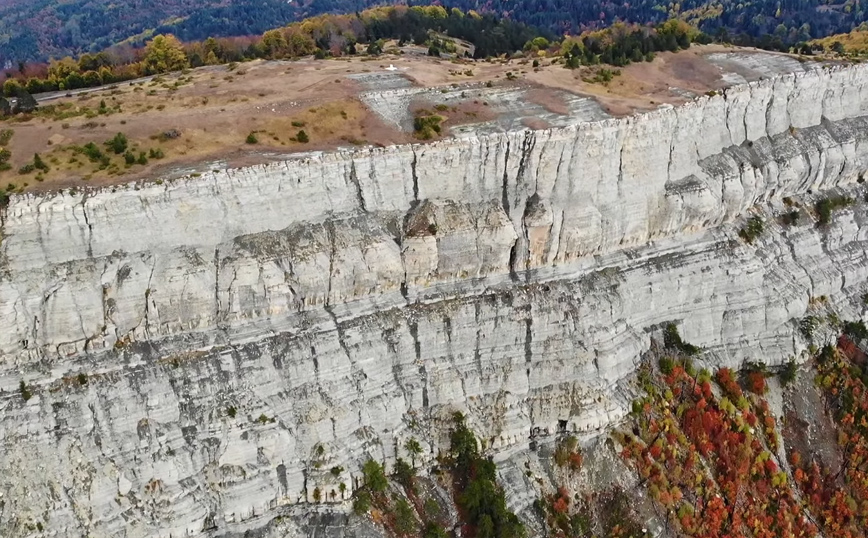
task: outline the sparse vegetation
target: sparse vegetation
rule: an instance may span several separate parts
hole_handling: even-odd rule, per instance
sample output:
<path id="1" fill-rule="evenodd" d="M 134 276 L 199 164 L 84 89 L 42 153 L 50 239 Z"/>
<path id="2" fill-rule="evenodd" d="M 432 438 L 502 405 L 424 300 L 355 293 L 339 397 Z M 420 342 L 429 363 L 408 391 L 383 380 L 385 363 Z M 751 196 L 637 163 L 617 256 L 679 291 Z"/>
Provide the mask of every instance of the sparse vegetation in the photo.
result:
<path id="1" fill-rule="evenodd" d="M 762 218 L 758 216 L 754 216 L 748 219 L 746 226 L 739 231 L 739 236 L 748 243 L 751 244 L 764 232 L 764 222 Z"/>
<path id="2" fill-rule="evenodd" d="M 782 386 L 787 386 L 791 384 L 796 380 L 798 372 L 798 366 L 794 359 L 789 359 L 784 365 L 779 372 L 779 376 Z"/>
<path id="3" fill-rule="evenodd" d="M 815 210 L 818 216 L 818 225 L 828 225 L 831 221 L 832 211 L 852 205 L 854 202 L 853 198 L 846 196 L 841 196 L 839 197 L 824 198 L 817 201 L 815 205 Z"/>
<path id="4" fill-rule="evenodd" d="M 32 394 L 31 392 L 24 380 L 21 380 L 19 386 L 19 392 L 21 396 L 25 402 L 32 398 Z"/>
<path id="5" fill-rule="evenodd" d="M 414 130 L 416 138 L 423 140 L 429 140 L 437 136 L 441 133 L 441 124 L 445 119 L 441 116 L 423 110 L 418 113 L 414 119 Z"/>
<path id="6" fill-rule="evenodd" d="M 698 347 L 683 341 L 678 331 L 677 327 L 674 323 L 670 323 L 665 326 L 663 333 L 664 341 L 664 348 L 677 351 L 689 356 L 697 355 L 702 350 Z"/>
<path id="7" fill-rule="evenodd" d="M 453 418 L 453 427 L 450 437 L 449 465 L 452 473 L 457 502 L 468 528 L 478 537 L 519 538 L 525 535 L 524 527 L 515 514 L 507 509 L 503 491 L 496 483 L 496 467 L 494 463 L 480 454 L 476 438 L 466 425 L 464 417 L 461 413 L 454 413 Z"/>
<path id="8" fill-rule="evenodd" d="M 554 456 L 555 463 L 560 467 L 569 467 L 570 470 L 577 471 L 581 469 L 583 458 L 581 449 L 578 445 L 578 441 L 575 436 L 570 435 L 565 438 L 558 441 Z"/>

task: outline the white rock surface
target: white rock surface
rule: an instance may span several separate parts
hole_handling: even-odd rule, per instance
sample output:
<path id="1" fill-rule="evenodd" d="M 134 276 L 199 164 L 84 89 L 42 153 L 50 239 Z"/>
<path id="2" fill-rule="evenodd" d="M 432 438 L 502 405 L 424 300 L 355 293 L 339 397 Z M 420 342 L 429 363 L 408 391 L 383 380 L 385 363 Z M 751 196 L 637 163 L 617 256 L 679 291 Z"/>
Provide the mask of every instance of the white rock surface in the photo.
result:
<path id="1" fill-rule="evenodd" d="M 80 193 L 15 198 L 4 214 L 0 285 L 0 500 L 0 536 L 48 535 L 81 536 L 212 536 L 262 526 L 285 505 L 312 500 L 314 487 L 340 501 L 339 483 L 351 490 L 362 462 L 370 456 L 391 463 L 403 441 L 414 435 L 436 455 L 451 411 L 462 409 L 499 458 L 526 449 L 530 432 L 554 432 L 560 419 L 576 432 L 603 428 L 623 416 L 628 398 L 612 388 L 631 373 L 653 327 L 674 320 L 686 340 L 707 348 L 706 363 L 735 365 L 749 357 L 777 363 L 804 350 L 796 328 L 812 297 L 826 295 L 843 317 L 860 316 L 868 271 L 868 213 L 863 206 L 837 212 L 833 226 L 821 229 L 808 222 L 784 230 L 769 217 L 783 198 L 836 188 L 853 189 L 868 166 L 868 68 L 860 66 L 788 75 L 733 88 L 670 110 L 543 131 L 524 131 L 418 145 L 325 154 L 165 183 Z M 768 232 L 752 247 L 736 239 L 734 221 L 750 211 L 766 212 Z M 23 379 L 35 396 L 25 403 L 18 390 Z M 337 479 L 328 470 L 339 465 L 347 470 Z"/>

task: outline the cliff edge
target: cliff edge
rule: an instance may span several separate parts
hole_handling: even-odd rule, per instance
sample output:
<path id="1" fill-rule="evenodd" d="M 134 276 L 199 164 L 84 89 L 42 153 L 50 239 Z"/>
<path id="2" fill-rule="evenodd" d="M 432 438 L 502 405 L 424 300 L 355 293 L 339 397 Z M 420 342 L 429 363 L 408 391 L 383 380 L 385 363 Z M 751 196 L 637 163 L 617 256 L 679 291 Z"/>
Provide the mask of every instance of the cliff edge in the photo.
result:
<path id="1" fill-rule="evenodd" d="M 61 535 L 140 536 L 220 535 L 260 527 L 287 505 L 311 501 L 314 489 L 333 493 L 334 503 L 350 495 L 362 461 L 370 457 L 390 463 L 409 435 L 422 439 L 429 459 L 443 442 L 443 420 L 461 409 L 498 459 L 527 448 L 529 434 L 603 429 L 624 415 L 629 396 L 615 386 L 631 374 L 653 328 L 674 321 L 686 340 L 703 347 L 708 365 L 737 365 L 760 350 L 766 363 L 780 363 L 806 349 L 796 329 L 812 300 L 820 296 L 859 318 L 866 289 L 868 209 L 858 204 L 822 227 L 806 217 L 792 227 L 774 221 L 787 201 L 811 202 L 823 190 L 857 191 L 868 162 L 868 66 L 851 66 L 775 77 L 641 115 L 546 130 L 528 130 L 416 145 L 301 155 L 281 163 L 208 173 L 197 177 L 84 191 L 14 197 L 4 213 L 0 281 L 0 418 L 2 529 L 15 535 L 36 524 Z M 751 244 L 738 239 L 736 232 L 750 214 L 764 218 L 767 232 Z M 19 394 L 22 381 L 33 394 L 26 400 Z M 328 473 L 335 466 L 346 468 L 345 477 Z"/>

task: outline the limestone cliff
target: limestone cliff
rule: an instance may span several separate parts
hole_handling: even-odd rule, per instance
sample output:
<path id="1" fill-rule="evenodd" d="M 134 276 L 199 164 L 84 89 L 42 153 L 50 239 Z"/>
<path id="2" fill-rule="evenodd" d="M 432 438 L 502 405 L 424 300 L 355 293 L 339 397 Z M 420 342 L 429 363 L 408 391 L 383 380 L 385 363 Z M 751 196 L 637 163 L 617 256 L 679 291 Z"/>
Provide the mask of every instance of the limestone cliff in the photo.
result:
<path id="1" fill-rule="evenodd" d="M 576 432 L 603 428 L 622 416 L 628 396 L 612 387 L 630 374 L 652 327 L 674 320 L 686 339 L 705 348 L 709 364 L 737 364 L 760 349 L 766 362 L 780 362 L 805 348 L 795 329 L 813 297 L 823 296 L 856 318 L 868 275 L 868 209 L 843 211 L 829 227 L 774 225 L 783 200 L 836 188 L 855 189 L 868 165 L 868 67 L 855 66 L 773 78 L 634 117 L 428 144 L 301 156 L 278 164 L 217 172 L 175 181 L 13 199 L 3 218 L 0 288 L 0 440 L 0 535 L 139 536 L 221 535 L 262 526 L 286 505 L 312 500 L 314 488 L 346 498 L 364 458 L 392 461 L 407 436 L 424 439 L 429 459 L 443 440 L 442 418 L 461 408 L 498 458 L 527 448 L 529 434 L 554 432 L 560 420 Z M 765 214 L 769 230 L 753 246 L 738 240 L 735 231 L 750 211 Z M 34 396 L 24 401 L 18 387 L 23 380 Z M 337 478 L 327 470 L 339 464 L 347 470 Z"/>

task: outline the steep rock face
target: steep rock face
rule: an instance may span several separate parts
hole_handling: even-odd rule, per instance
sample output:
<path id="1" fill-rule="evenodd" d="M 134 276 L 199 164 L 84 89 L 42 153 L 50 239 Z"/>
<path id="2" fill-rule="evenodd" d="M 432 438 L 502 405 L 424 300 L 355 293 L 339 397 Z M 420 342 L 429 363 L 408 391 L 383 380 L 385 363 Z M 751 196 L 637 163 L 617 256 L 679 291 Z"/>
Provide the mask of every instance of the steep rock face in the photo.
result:
<path id="1" fill-rule="evenodd" d="M 176 536 L 226 533 L 261 526 L 288 504 L 311 500 L 315 487 L 330 501 L 349 496 L 361 462 L 371 456 L 390 463 L 409 435 L 422 439 L 433 454 L 442 441 L 442 421 L 453 409 L 467 410 L 471 423 L 500 458 L 526 448 L 529 434 L 602 428 L 621 417 L 629 396 L 613 389 L 648 345 L 650 328 L 674 320 L 687 340 L 708 349 L 705 361 L 733 365 L 761 349 L 766 362 L 780 362 L 804 349 L 794 327 L 813 297 L 825 295 L 844 313 L 858 315 L 868 269 L 865 251 L 868 215 L 862 207 L 840 213 L 831 227 L 819 229 L 809 223 L 783 229 L 770 218 L 785 197 L 834 188 L 854 188 L 868 166 L 868 67 L 853 67 L 770 79 L 644 115 L 544 131 L 527 131 L 423 145 L 314 155 L 271 165 L 226 171 L 174 182 L 13 200 L 4 217 L 0 286 L 0 349 L 2 534 L 17 535 L 38 527 L 68 535 Z M 755 246 L 738 242 L 730 223 L 759 203 L 771 228 Z M 34 396 L 25 402 L 18 390 L 23 379 Z M 338 464 L 347 470 L 336 478 L 328 470 Z"/>

